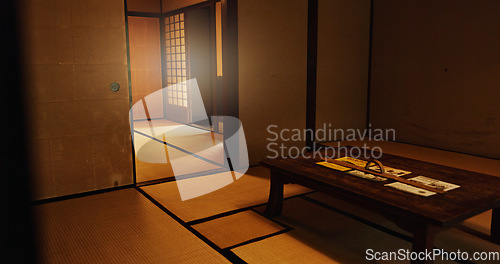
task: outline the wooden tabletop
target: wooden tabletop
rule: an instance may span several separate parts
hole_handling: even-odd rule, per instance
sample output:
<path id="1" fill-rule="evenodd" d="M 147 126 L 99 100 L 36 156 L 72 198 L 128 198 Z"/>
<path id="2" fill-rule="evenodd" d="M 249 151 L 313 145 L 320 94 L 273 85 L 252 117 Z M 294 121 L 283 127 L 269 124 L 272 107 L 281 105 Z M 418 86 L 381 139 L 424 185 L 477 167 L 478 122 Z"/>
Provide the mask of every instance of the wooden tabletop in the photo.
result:
<path id="1" fill-rule="evenodd" d="M 410 178 L 422 175 L 431 178 L 459 185 L 462 187 L 442 194 L 437 194 L 427 197 L 420 196 L 392 188 L 384 185 L 393 182 L 392 180 L 377 182 L 353 176 L 343 172 L 317 165 L 316 162 L 324 160 L 300 157 L 293 159 L 289 158 L 267 159 L 261 161 L 261 165 L 270 168 L 272 172 L 281 175 L 292 182 L 314 184 L 321 191 L 329 192 L 353 203 L 384 212 L 390 213 L 391 217 L 401 217 L 423 222 L 445 228 L 485 211 L 500 206 L 500 178 L 488 175 L 435 164 L 388 154 L 383 154 L 378 160 L 386 166 L 413 172 L 401 177 Z M 359 159 L 367 160 L 372 157 L 360 157 Z M 379 152 L 375 152 L 373 156 L 379 156 Z M 335 158 L 346 156 L 337 154 Z"/>

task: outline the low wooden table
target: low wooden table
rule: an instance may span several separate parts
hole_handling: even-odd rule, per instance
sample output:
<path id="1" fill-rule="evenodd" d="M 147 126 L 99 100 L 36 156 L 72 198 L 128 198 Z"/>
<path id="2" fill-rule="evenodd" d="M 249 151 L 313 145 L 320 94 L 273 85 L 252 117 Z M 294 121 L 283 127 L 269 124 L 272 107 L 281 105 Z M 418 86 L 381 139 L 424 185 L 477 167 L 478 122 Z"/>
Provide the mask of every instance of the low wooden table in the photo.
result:
<path id="1" fill-rule="evenodd" d="M 493 208 L 491 227 L 491 240 L 495 243 L 500 244 L 500 178 L 483 174 L 425 162 L 384 153 L 379 160 L 386 166 L 413 172 L 402 177 L 409 178 L 421 175 L 451 183 L 460 185 L 460 188 L 441 194 L 424 197 L 402 191 L 383 185 L 394 181 L 376 182 L 350 175 L 343 172 L 317 165 L 318 160 L 310 158 L 299 158 L 293 159 L 287 158 L 267 159 L 260 161 L 261 165 L 270 169 L 271 175 L 271 185 L 268 204 L 264 213 L 269 217 L 279 215 L 282 209 L 283 195 L 283 185 L 287 183 L 295 183 L 333 196 L 340 199 L 374 211 L 383 215 L 394 222 L 403 229 L 413 234 L 413 241 L 412 252 L 432 251 L 433 247 L 435 234 L 441 231 L 454 226 L 464 220 Z M 343 153 L 337 154 L 336 158 L 344 156 Z M 417 260 L 411 263 L 422 263 Z M 367 160 L 364 156 L 359 159 Z"/>

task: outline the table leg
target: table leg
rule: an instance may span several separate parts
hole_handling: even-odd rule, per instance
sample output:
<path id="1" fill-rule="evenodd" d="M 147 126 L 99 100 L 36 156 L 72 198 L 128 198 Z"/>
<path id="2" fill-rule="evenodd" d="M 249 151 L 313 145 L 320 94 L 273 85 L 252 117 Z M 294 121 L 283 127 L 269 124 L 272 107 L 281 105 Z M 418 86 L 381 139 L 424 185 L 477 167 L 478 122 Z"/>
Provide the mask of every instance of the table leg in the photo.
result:
<path id="1" fill-rule="evenodd" d="M 413 239 L 412 252 L 417 252 L 423 256 L 425 253 L 432 252 L 434 245 L 434 238 L 436 231 L 431 226 L 427 225 L 422 225 L 421 229 L 417 227 L 413 233 Z M 433 263 L 433 260 L 429 259 L 423 260 L 415 260 L 411 261 L 412 264 L 429 263 Z"/>
<path id="2" fill-rule="evenodd" d="M 491 238 L 492 242 L 497 243 L 495 244 L 500 244 L 500 207 L 496 207 L 498 208 L 493 208 L 492 212 L 491 229 Z"/>
<path id="3" fill-rule="evenodd" d="M 264 214 L 268 217 L 271 217 L 276 216 L 281 214 L 283 201 L 283 189 L 284 183 L 280 176 L 275 172 L 271 169 L 271 183 L 268 203 L 266 207 L 265 212 Z"/>

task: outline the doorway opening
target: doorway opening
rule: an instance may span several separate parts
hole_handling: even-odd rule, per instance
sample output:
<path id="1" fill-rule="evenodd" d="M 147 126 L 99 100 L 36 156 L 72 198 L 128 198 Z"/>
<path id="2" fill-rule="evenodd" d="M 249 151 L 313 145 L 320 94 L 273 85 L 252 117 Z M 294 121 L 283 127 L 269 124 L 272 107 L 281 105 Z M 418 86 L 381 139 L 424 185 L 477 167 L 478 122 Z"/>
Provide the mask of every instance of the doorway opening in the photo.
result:
<path id="1" fill-rule="evenodd" d="M 134 145 L 136 149 L 135 162 L 135 180 L 138 185 L 146 185 L 169 181 L 176 179 L 194 177 L 223 171 L 227 162 L 224 154 L 223 123 L 222 60 L 222 6 L 220 1 L 210 1 L 205 4 L 197 5 L 159 15 L 127 14 L 128 24 L 132 110 L 130 114 Z M 181 163 L 184 166 L 174 166 Z"/>

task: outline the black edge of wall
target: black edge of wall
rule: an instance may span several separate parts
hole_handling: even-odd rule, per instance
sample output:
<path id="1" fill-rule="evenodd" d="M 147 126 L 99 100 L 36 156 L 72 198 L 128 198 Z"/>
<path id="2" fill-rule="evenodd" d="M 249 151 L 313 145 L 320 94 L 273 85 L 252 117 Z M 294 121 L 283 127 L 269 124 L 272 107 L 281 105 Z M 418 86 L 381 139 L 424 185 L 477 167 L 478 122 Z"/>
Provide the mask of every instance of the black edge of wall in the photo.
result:
<path id="1" fill-rule="evenodd" d="M 306 99 L 306 127 L 307 131 L 314 131 L 306 139 L 306 146 L 312 148 L 315 140 L 316 116 L 316 97 L 317 75 L 317 66 L 318 20 L 318 0 L 308 0 L 307 34 L 307 76 Z"/>
<path id="2" fill-rule="evenodd" d="M 85 192 L 66 195 L 48 198 L 34 201 L 31 201 L 31 206 L 35 206 L 45 204 L 62 201 L 90 196 L 100 194 L 116 191 L 125 189 L 134 188 L 136 184 L 130 184 L 128 185 L 124 185 L 102 189 L 94 190 Z"/>
<path id="3" fill-rule="evenodd" d="M 127 17 L 129 16 L 146 17 L 154 17 L 158 18 L 162 16 L 161 15 L 160 13 L 144 12 L 127 11 Z"/>
<path id="4" fill-rule="evenodd" d="M 162 14 L 165 16 L 169 16 L 181 13 L 185 13 L 196 9 L 210 6 L 212 3 L 217 2 L 222 0 L 206 0 L 199 3 L 183 7 L 176 9 L 163 12 L 163 8 L 162 10 Z"/>
<path id="5" fill-rule="evenodd" d="M 129 13 L 127 9 L 127 0 L 124 0 L 124 5 L 125 27 L 126 42 L 127 64 L 127 74 L 129 98 L 129 119 L 131 131 L 131 140 L 132 162 L 132 168 L 133 184 L 135 185 L 137 184 L 135 155 L 134 140 L 134 129 L 132 119 L 133 121 L 133 115 L 131 110 L 133 105 L 132 94 L 131 74 L 130 59 L 130 55 L 129 36 L 128 15 Z"/>
<path id="6" fill-rule="evenodd" d="M 373 28 L 374 6 L 374 0 L 370 0 L 370 12 L 369 39 L 369 43 L 368 64 L 368 69 L 367 88 L 367 92 L 366 125 L 366 129 L 370 129 L 371 120 L 370 119 L 370 111 L 371 89 L 371 82 L 372 60 L 372 54 L 373 32 Z"/>
<path id="7" fill-rule="evenodd" d="M 21 20 L 20 13 L 22 6 L 16 0 L 5 0 L 0 2 L 0 32 L 2 32 L 2 41 L 1 46 L 4 51 L 0 60 L 2 69 L 0 73 L 6 89 L 1 90 L 4 101 L 0 107 L 4 123 L 9 125 L 9 129 L 3 129 L 2 135 L 4 140 L 2 166 L 2 181 L 3 187 L 0 193 L 0 223 L 2 227 L 0 231 L 0 263 L 36 263 L 36 253 L 33 219 L 29 204 L 31 192 L 30 183 L 31 170 L 27 136 L 29 126 L 27 112 L 28 101 L 22 74 L 22 46 L 23 40 L 20 28 Z"/>

